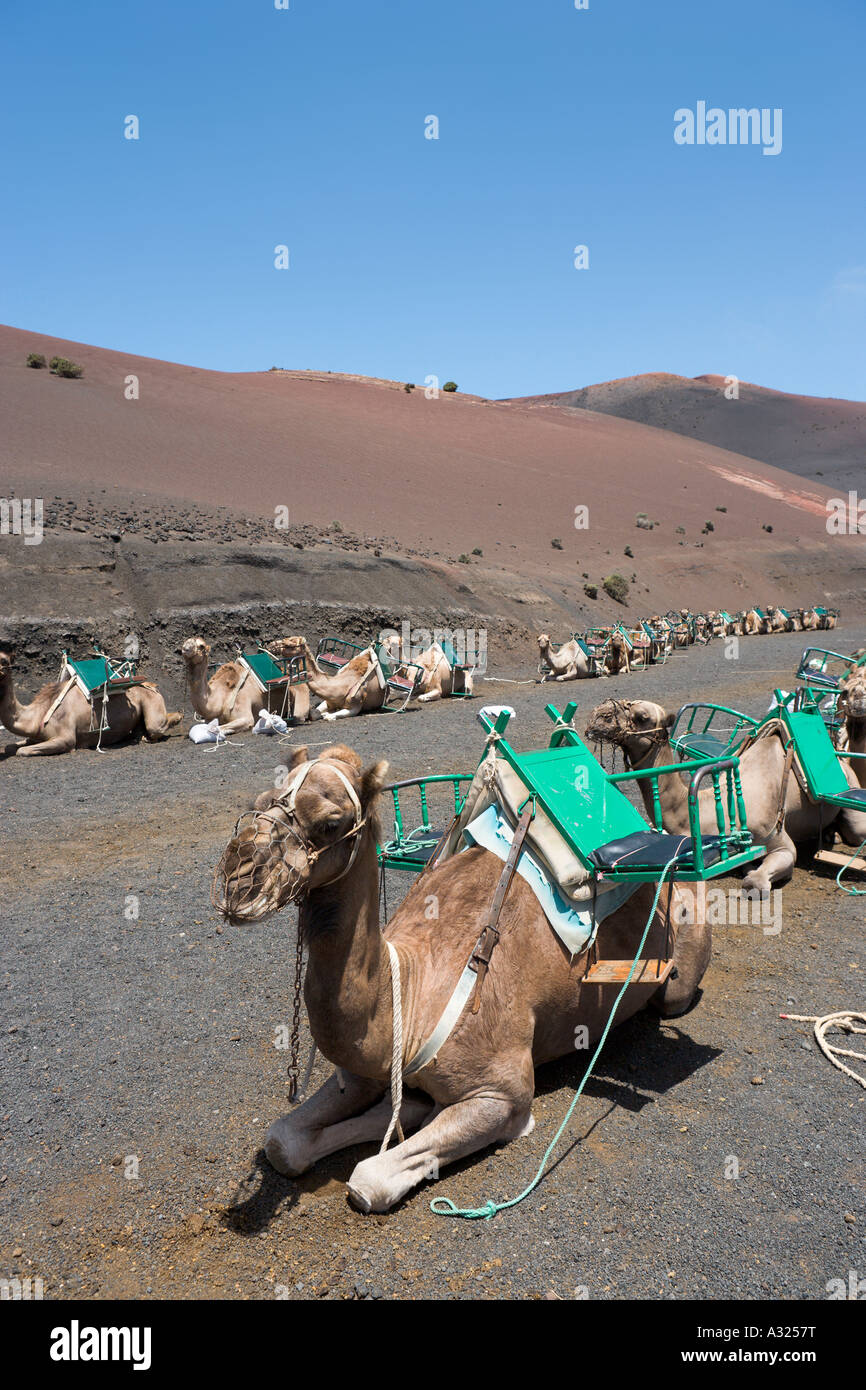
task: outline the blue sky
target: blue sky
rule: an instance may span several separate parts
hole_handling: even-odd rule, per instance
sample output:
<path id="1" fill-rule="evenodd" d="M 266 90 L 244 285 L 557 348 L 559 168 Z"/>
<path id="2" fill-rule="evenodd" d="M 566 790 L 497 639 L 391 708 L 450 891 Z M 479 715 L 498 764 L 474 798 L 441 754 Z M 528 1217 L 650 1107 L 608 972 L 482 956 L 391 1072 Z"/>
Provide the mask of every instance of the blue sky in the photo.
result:
<path id="1" fill-rule="evenodd" d="M 643 371 L 718 372 L 792 391 L 866 399 L 863 60 L 866 14 L 862 0 L 728 0 L 723 7 L 686 0 L 592 0 L 579 12 L 571 0 L 441 0 L 435 6 L 396 0 L 295 0 L 282 12 L 269 0 L 149 0 L 137 5 L 52 1 L 6 9 L 0 88 L 3 186 L 9 205 L 0 227 L 0 320 L 35 331 L 216 369 L 318 368 L 421 381 L 430 373 L 491 397 L 559 390 Z M 783 148 L 775 158 L 752 146 L 677 146 L 673 112 L 701 101 L 721 107 L 783 108 Z M 273 269 L 277 244 L 290 246 L 290 270 Z M 123 139 L 124 117 L 140 118 L 140 140 Z M 572 266 L 577 244 L 589 246 L 589 269 Z M 427 115 L 439 117 L 439 140 L 423 138 Z"/>

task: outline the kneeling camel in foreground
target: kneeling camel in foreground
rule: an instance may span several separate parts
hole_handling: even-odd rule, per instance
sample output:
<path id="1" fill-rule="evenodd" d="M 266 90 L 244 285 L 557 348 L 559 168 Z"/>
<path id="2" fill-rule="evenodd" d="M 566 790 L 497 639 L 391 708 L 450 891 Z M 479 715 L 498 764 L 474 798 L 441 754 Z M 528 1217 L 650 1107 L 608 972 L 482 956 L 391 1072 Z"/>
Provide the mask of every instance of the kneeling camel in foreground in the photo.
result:
<path id="1" fill-rule="evenodd" d="M 388 769 L 383 761 L 364 770 L 355 751 L 336 744 L 309 763 L 305 747 L 297 749 L 284 790 L 263 793 L 235 831 L 216 872 L 214 901 L 229 922 L 261 921 L 292 901 L 300 904 L 299 927 L 310 951 L 304 992 L 313 1038 L 324 1055 L 343 1071 L 344 1091 L 334 1076 L 303 1104 L 271 1125 L 266 1142 L 267 1157 L 278 1172 L 299 1175 L 327 1155 L 355 1144 L 382 1140 L 389 1126 L 393 1020 L 390 946 L 400 962 L 404 1065 L 409 1065 L 436 1027 L 477 942 L 504 867 L 496 854 L 477 846 L 455 854 L 417 880 L 383 932 L 380 922 L 375 803 Z M 414 1073 L 400 1114 L 405 1140 L 356 1166 L 347 1184 L 351 1202 L 364 1212 L 389 1210 L 423 1180 L 437 1177 L 443 1167 L 494 1143 L 503 1143 L 531 1132 L 535 1066 L 575 1051 L 575 1029 L 584 1024 L 591 1044 L 600 1037 L 620 985 L 582 983 L 588 953 L 570 958 L 525 880 L 517 874 L 508 890 L 498 923 L 501 940 L 492 956 L 477 1013 L 468 1004 L 433 1058 Z M 710 932 L 699 910 L 697 922 L 677 887 L 663 887 L 644 951 L 660 958 L 671 940 L 676 968 L 662 986 L 655 980 L 630 984 L 616 1018 L 619 1023 L 649 1003 L 668 1017 L 690 1006 L 710 957 Z M 653 885 L 643 885 L 598 928 L 598 951 L 608 958 L 634 957 L 652 905 Z M 431 894 L 438 903 L 438 918 L 429 917 Z"/>

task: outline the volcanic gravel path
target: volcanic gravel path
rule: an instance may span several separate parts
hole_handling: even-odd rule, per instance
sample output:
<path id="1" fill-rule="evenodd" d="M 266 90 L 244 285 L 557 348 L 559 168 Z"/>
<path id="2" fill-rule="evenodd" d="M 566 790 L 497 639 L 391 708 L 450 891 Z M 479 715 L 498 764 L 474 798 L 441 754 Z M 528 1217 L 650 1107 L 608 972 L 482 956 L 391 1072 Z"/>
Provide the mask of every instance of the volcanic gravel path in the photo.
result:
<path id="1" fill-rule="evenodd" d="M 247 930 L 221 925 L 209 904 L 210 876 L 238 814 L 288 753 L 274 741 L 247 736 L 224 747 L 195 747 L 186 739 L 50 759 L 0 761 L 4 884 L 0 912 L 4 948 L 0 1125 L 0 1275 L 42 1276 L 46 1297 L 263 1298 L 708 1298 L 827 1298 L 826 1281 L 866 1269 L 864 1093 L 817 1053 L 808 1025 L 779 1021 L 781 1010 L 807 1014 L 864 1006 L 863 900 L 842 895 L 825 868 L 800 868 L 782 894 L 782 930 L 774 936 L 758 925 L 716 927 L 713 958 L 698 1006 L 678 1021 L 640 1015 L 613 1032 L 545 1182 L 524 1204 L 484 1223 L 433 1216 L 427 1186 L 387 1216 L 361 1217 L 346 1202 L 344 1181 L 369 1146 L 336 1155 L 296 1182 L 279 1177 L 265 1162 L 261 1146 L 267 1124 L 286 1109 L 286 1052 L 276 1049 L 277 1029 L 289 1019 L 295 912 Z M 726 660 L 721 641 L 630 678 L 555 686 L 482 683 L 481 698 L 514 705 L 513 742 L 526 748 L 548 739 L 544 703 L 580 699 L 579 727 L 594 704 L 613 694 L 654 698 L 673 708 L 689 699 L 716 699 L 762 713 L 774 686 L 791 687 L 803 634 L 742 640 L 739 660 Z M 368 761 L 386 755 L 394 778 L 475 766 L 482 743 L 475 700 L 422 707 L 403 716 L 363 717 L 335 730 Z M 465 1206 L 514 1196 L 531 1177 L 584 1069 L 583 1055 L 545 1066 L 538 1072 L 534 1135 L 447 1169 L 436 1191 Z M 866 641 L 866 625 L 849 625 L 813 639 L 847 651 Z M 322 745 L 332 731 L 319 724 L 291 732 L 290 744 Z M 389 876 L 391 910 L 409 881 Z"/>

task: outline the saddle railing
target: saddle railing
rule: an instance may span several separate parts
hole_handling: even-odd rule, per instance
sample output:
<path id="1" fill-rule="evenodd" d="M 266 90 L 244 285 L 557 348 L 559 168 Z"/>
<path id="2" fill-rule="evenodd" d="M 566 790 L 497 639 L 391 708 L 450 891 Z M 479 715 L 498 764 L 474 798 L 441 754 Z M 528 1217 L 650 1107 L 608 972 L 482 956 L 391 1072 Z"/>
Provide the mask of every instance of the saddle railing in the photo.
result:
<path id="1" fill-rule="evenodd" d="M 394 808 L 394 836 L 377 850 L 380 865 L 400 871 L 416 872 L 424 868 L 442 838 L 446 827 L 435 828 L 431 825 L 428 795 L 431 787 L 442 787 L 451 783 L 453 794 L 453 816 L 459 813 L 463 798 L 460 790 L 473 781 L 473 773 L 459 774 L 455 773 L 412 778 L 388 785 L 382 790 L 391 794 Z M 417 788 L 420 805 L 421 823 L 406 831 L 407 810 L 401 795 Z"/>
<path id="2" fill-rule="evenodd" d="M 760 721 L 732 708 L 712 703 L 697 702 L 686 704 L 679 709 L 669 735 L 671 745 L 677 753 L 690 757 L 705 757 L 716 758 L 727 757 L 745 738 L 759 727 Z M 729 720 L 733 724 L 730 729 L 724 725 L 723 720 Z M 685 727 L 679 727 L 684 719 Z"/>

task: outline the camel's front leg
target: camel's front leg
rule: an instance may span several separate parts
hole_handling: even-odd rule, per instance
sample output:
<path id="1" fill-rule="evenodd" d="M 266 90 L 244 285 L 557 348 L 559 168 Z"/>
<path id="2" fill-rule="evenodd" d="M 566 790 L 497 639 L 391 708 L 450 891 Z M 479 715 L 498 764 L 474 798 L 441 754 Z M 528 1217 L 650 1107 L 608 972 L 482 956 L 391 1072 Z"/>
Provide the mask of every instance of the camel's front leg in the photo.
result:
<path id="1" fill-rule="evenodd" d="M 294 1176 L 304 1172 L 323 1157 L 354 1144 L 381 1139 L 389 1124 L 392 1112 L 390 1097 L 382 1097 L 382 1087 L 367 1079 L 344 1073 L 344 1088 L 341 1092 L 336 1076 L 332 1077 L 304 1103 L 272 1124 L 265 1140 L 266 1155 L 272 1166 L 285 1175 Z M 401 1124 L 405 1130 L 417 1126 L 430 1111 L 432 1103 L 426 1098 L 413 1096 L 405 1098 L 401 1111 Z"/>
<path id="2" fill-rule="evenodd" d="M 54 755 L 74 751 L 75 747 L 75 737 L 64 734 L 37 743 L 18 745 L 16 757 Z"/>
<path id="3" fill-rule="evenodd" d="M 508 1141 L 530 1132 L 533 1126 L 531 1095 L 521 1104 L 502 1098 L 479 1096 L 448 1106 L 415 1134 L 394 1148 L 358 1163 L 349 1180 L 348 1193 L 353 1205 L 365 1213 L 387 1211 L 423 1180 L 437 1180 L 442 1167 L 493 1143 Z"/>
<path id="4" fill-rule="evenodd" d="M 438 700 L 442 698 L 442 692 L 439 688 L 420 695 L 417 698 L 419 702 L 430 702 Z"/>
<path id="5" fill-rule="evenodd" d="M 796 861 L 796 847 L 787 832 L 783 830 L 768 840 L 766 856 L 743 878 L 743 889 L 747 891 L 757 891 L 762 894 L 768 894 L 775 885 L 786 881 L 791 877 Z"/>

